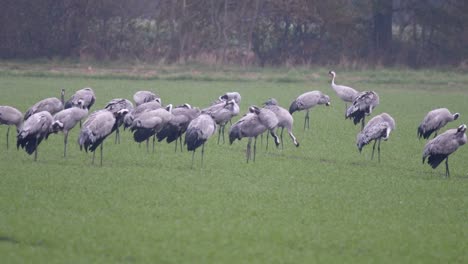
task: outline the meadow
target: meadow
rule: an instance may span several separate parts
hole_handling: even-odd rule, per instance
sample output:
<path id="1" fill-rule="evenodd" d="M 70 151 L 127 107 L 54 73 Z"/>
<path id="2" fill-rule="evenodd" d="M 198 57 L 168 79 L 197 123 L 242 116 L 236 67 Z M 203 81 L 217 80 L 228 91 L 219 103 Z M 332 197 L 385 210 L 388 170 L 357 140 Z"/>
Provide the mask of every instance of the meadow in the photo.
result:
<path id="1" fill-rule="evenodd" d="M 301 93 L 312 90 L 321 90 L 331 97 L 332 105 L 315 107 L 311 112 L 310 130 L 303 130 L 304 112 L 295 113 L 294 132 L 301 145 L 296 149 L 285 132 L 283 151 L 258 140 L 256 162 L 245 162 L 246 140 L 217 145 L 217 134 L 211 138 L 205 148 L 204 167 L 200 166 L 200 151 L 196 152 L 194 166 L 191 170 L 191 152 L 174 152 L 174 144 L 157 143 L 154 154 L 135 143 L 129 131 L 121 133 L 121 144 L 114 144 L 114 134 L 104 142 L 104 166 L 91 165 L 91 154 L 80 151 L 76 142 L 79 131 L 78 126 L 70 133 L 68 155 L 63 159 L 63 134 L 52 135 L 39 146 L 37 163 L 23 150 L 16 151 L 14 136 L 10 136 L 10 149 L 6 150 L 5 137 L 7 126 L 0 126 L 0 255 L 3 263 L 468 263 L 468 146 L 463 146 L 450 157 L 451 178 L 446 178 L 443 164 L 435 170 L 420 162 L 425 141 L 417 139 L 416 128 L 429 110 L 443 106 L 462 115 L 445 128 L 454 128 L 468 121 L 468 78 L 466 74 L 447 71 L 374 70 L 350 71 L 336 69 L 338 84 L 348 85 L 360 90 L 375 90 L 380 96 L 380 103 L 373 115 L 387 111 L 396 121 L 396 129 L 381 146 L 381 162 L 369 159 L 373 146 L 366 146 L 360 155 L 355 143 L 359 127 L 344 119 L 345 106 L 330 87 L 328 69 L 251 69 L 244 71 L 200 71 L 188 68 L 177 74 L 167 71 L 160 75 L 138 76 L 107 72 L 102 75 L 6 70 L 2 68 L 0 75 L 0 105 L 11 105 L 24 112 L 29 106 L 46 97 L 60 96 L 60 88 L 66 88 L 66 98 L 76 90 L 89 86 L 95 89 L 97 100 L 93 110 L 101 108 L 113 98 L 131 98 L 137 90 L 152 90 L 160 95 L 164 104 L 189 104 L 203 108 L 226 91 L 237 91 L 242 95 L 241 114 L 246 113 L 249 105 L 259 105 L 272 96 L 285 108 Z"/>

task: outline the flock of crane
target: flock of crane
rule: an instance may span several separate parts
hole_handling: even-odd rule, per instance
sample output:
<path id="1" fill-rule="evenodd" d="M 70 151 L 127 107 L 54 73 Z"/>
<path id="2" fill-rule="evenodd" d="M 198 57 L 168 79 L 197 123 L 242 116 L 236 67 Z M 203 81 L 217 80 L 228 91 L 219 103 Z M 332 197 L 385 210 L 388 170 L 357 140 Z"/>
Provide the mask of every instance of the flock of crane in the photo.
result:
<path id="1" fill-rule="evenodd" d="M 111 100 L 104 108 L 87 115 L 96 100 L 93 88 L 85 88 L 75 92 L 68 101 L 64 101 L 65 91 L 61 90 L 61 100 L 55 97 L 42 100 L 30 107 L 24 115 L 12 106 L 0 106 L 0 124 L 7 125 L 6 143 L 8 148 L 10 125 L 15 125 L 17 130 L 17 148 L 21 147 L 36 160 L 38 145 L 52 133 L 64 132 L 64 156 L 66 156 L 69 131 L 79 123 L 81 128 L 78 141 L 80 149 L 93 152 L 93 165 L 95 158 L 95 150 L 100 147 L 100 162 L 102 166 L 103 150 L 103 141 L 115 131 L 116 142 L 120 142 L 119 127 L 129 128 L 136 142 L 145 142 L 148 151 L 149 140 L 153 137 L 153 151 L 156 138 L 160 141 L 165 140 L 169 143 L 175 142 L 176 151 L 178 141 L 182 151 L 182 137 L 185 132 L 185 142 L 188 151 L 192 151 L 192 167 L 195 151 L 201 146 L 201 161 L 203 167 L 204 144 L 218 130 L 218 143 L 223 140 L 225 127 L 233 117 L 239 115 L 241 96 L 236 92 L 229 92 L 221 96 L 209 106 L 202 109 L 186 104 L 174 107 L 170 104 L 164 107 L 159 96 L 149 91 L 137 91 L 133 97 L 135 105 L 129 100 L 121 98 Z M 330 97 L 319 91 L 311 91 L 298 96 L 291 104 L 288 110 L 280 106 L 274 98 L 267 99 L 263 107 L 250 106 L 247 113 L 229 128 L 229 140 L 231 144 L 237 139 L 248 138 L 246 159 L 255 161 L 256 139 L 265 132 L 271 134 L 277 147 L 283 143 L 283 130 L 286 129 L 296 148 L 300 144 L 292 132 L 293 124 L 293 112 L 305 110 L 304 129 L 309 128 L 309 110 L 318 105 L 330 105 Z M 331 87 L 345 103 L 345 118 L 353 120 L 355 125 L 361 123 L 361 130 L 357 136 L 356 143 L 360 152 L 365 145 L 374 141 L 371 159 L 373 159 L 376 145 L 378 150 L 378 159 L 380 163 L 380 144 L 382 139 L 387 140 L 395 126 L 395 121 L 387 112 L 375 116 L 365 124 L 365 117 L 371 115 L 374 108 L 379 105 L 379 95 L 374 91 L 359 92 L 351 87 L 335 84 L 336 72 L 330 71 Z M 419 138 L 428 139 L 434 133 L 434 138 L 428 141 L 423 151 L 423 164 L 427 158 L 431 168 L 435 168 L 445 160 L 446 176 L 450 176 L 448 161 L 448 157 L 467 141 L 465 123 L 454 129 L 450 129 L 439 135 L 438 131 L 448 123 L 459 118 L 459 113 L 452 114 L 446 107 L 429 111 L 417 129 Z M 252 140 L 254 140 L 253 158 L 251 152 Z M 278 128 L 282 128 L 280 136 L 276 135 Z"/>

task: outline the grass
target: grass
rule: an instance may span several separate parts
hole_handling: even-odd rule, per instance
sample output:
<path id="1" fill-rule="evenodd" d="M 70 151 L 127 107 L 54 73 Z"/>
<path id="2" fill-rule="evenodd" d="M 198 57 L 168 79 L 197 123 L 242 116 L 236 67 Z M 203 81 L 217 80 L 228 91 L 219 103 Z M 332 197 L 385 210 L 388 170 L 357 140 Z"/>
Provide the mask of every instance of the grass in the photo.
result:
<path id="1" fill-rule="evenodd" d="M 285 108 L 298 95 L 309 90 L 322 90 L 331 96 L 332 107 L 316 107 L 311 113 L 311 130 L 302 131 L 304 113 L 295 113 L 295 134 L 302 146 L 295 148 L 288 137 L 284 137 L 284 150 L 271 148 L 267 152 L 259 142 L 256 163 L 245 164 L 246 139 L 230 144 L 216 145 L 216 135 L 207 143 L 204 168 L 200 167 L 199 150 L 196 154 L 194 169 L 190 169 L 191 152 L 174 153 L 174 146 L 163 143 L 157 144 L 155 153 L 147 154 L 144 146 L 139 147 L 128 132 L 122 133 L 122 144 L 114 145 L 112 135 L 104 144 L 104 167 L 91 166 L 91 155 L 80 152 L 76 144 L 78 127 L 70 134 L 69 157 L 62 159 L 63 135 L 54 135 L 40 145 L 37 163 L 22 150 L 5 149 L 6 126 L 0 126 L 0 254 L 4 263 L 102 263 L 314 263 L 464 263 L 468 262 L 468 192 L 468 148 L 462 147 L 450 157 L 452 178 L 444 178 L 444 166 L 434 170 L 420 162 L 425 142 L 416 138 L 416 128 L 428 110 L 444 106 L 461 113 L 460 119 L 449 124 L 450 129 L 468 121 L 468 81 L 466 75 L 448 72 L 391 70 L 338 72 L 337 81 L 360 89 L 377 91 L 381 99 L 375 113 L 387 112 L 395 118 L 397 127 L 388 141 L 382 143 L 382 163 L 370 159 L 371 146 L 366 146 L 360 155 L 354 141 L 359 128 L 344 118 L 344 105 L 329 87 L 326 69 L 309 70 L 301 69 L 252 69 L 248 71 L 214 72 L 201 71 L 198 75 L 211 77 L 204 80 L 189 74 L 180 79 L 161 76 L 153 79 L 138 75 L 113 79 L 114 72 L 105 78 L 84 74 L 45 74 L 32 76 L 24 71 L 13 73 L 5 69 L 0 75 L 0 105 L 12 105 L 23 111 L 37 101 L 46 97 L 59 96 L 60 88 L 66 88 L 69 93 L 86 86 L 92 86 L 97 96 L 95 109 L 102 108 L 111 98 L 131 98 L 134 92 L 141 89 L 154 90 L 162 96 L 164 103 L 182 104 L 186 102 L 203 108 L 225 91 L 238 91 L 242 94 L 241 113 L 251 104 L 259 105 L 269 97 L 275 97 Z"/>

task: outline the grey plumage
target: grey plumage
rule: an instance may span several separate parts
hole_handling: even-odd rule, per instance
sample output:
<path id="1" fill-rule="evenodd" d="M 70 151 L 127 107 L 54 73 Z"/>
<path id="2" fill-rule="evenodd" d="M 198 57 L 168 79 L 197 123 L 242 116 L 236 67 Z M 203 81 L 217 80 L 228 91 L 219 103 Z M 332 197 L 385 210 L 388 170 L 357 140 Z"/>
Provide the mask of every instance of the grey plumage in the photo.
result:
<path id="1" fill-rule="evenodd" d="M 124 125 L 124 128 L 129 128 L 132 124 L 134 119 L 136 118 L 141 114 L 147 111 L 155 110 L 161 108 L 161 103 L 159 99 L 154 100 L 156 101 L 147 102 L 137 106 L 127 114 L 125 116 L 123 121 Z"/>
<path id="2" fill-rule="evenodd" d="M 353 88 L 349 87 L 350 86 L 339 85 L 335 84 L 335 80 L 336 74 L 334 71 L 329 71 L 329 75 L 332 76 L 331 85 L 331 87 L 335 92 L 339 98 L 345 102 L 345 112 L 347 108 L 347 103 L 352 103 L 354 99 L 355 99 L 359 92 Z"/>
<path id="3" fill-rule="evenodd" d="M 100 163 L 102 167 L 103 151 L 103 141 L 117 128 L 118 120 L 124 116 L 128 111 L 127 109 L 123 109 L 116 113 L 115 114 L 105 109 L 93 112 L 91 115 L 90 114 L 82 126 L 79 137 L 78 142 L 80 146 L 80 149 L 84 149 L 87 153 L 89 149 L 89 151 L 93 152 L 93 158 L 92 162 L 94 165 L 95 152 L 96 148 L 100 145 L 101 152 L 101 156 Z"/>
<path id="4" fill-rule="evenodd" d="M 6 136 L 6 142 L 7 150 L 9 147 L 9 132 L 11 124 L 16 126 L 16 131 L 19 132 L 23 122 L 23 114 L 17 109 L 13 107 L 9 106 L 0 106 L 0 125 L 6 125 L 8 126 Z"/>
<path id="5" fill-rule="evenodd" d="M 365 117 L 371 114 L 373 110 L 379 103 L 379 97 L 377 93 L 373 91 L 364 91 L 359 93 L 357 97 L 353 100 L 353 103 L 347 110 L 345 118 L 348 119 L 352 119 L 355 125 L 361 122 L 361 131 L 364 127 L 365 121 Z"/>
<path id="6" fill-rule="evenodd" d="M 187 144 L 187 151 L 193 151 L 192 156 L 192 168 L 193 166 L 194 156 L 196 149 L 202 146 L 201 155 L 201 165 L 203 168 L 204 148 L 205 144 L 208 139 L 215 133 L 216 129 L 216 124 L 210 115 L 203 113 L 196 118 L 191 121 L 188 126 L 185 136 L 185 144 Z"/>
<path id="7" fill-rule="evenodd" d="M 210 115 L 219 127 L 218 132 L 218 145 L 220 140 L 221 134 L 223 138 L 223 144 L 225 141 L 224 136 L 224 132 L 225 126 L 233 117 L 238 115 L 240 110 L 238 105 L 233 98 L 229 100 L 225 101 L 223 100 L 217 104 L 211 106 L 202 110 L 202 112 Z"/>
<path id="8" fill-rule="evenodd" d="M 88 113 L 88 109 L 84 105 L 82 100 L 79 100 L 78 105 L 75 107 L 65 109 L 57 113 L 53 116 L 54 120 L 51 127 L 51 132 L 56 133 L 60 131 L 64 133 L 64 157 L 66 157 L 68 138 L 69 131 L 75 127 L 82 119 L 86 117 Z"/>
<path id="9" fill-rule="evenodd" d="M 37 150 L 38 146 L 45 137 L 46 140 L 49 134 L 53 119 L 52 115 L 47 111 L 43 111 L 33 114 L 24 122 L 22 127 L 18 133 L 17 138 L 17 148 L 22 147 L 30 156 L 33 152 L 35 153 L 34 160 L 35 162 L 37 159 Z"/>
<path id="10" fill-rule="evenodd" d="M 61 99 L 55 98 L 56 97 L 48 98 L 44 99 L 38 102 L 29 108 L 24 115 L 24 120 L 27 120 L 30 116 L 34 114 L 42 111 L 46 111 L 53 115 L 60 111 L 64 109 L 64 103 L 63 105 L 64 95 L 64 91 L 62 88 L 61 95 Z"/>
<path id="11" fill-rule="evenodd" d="M 165 125 L 173 118 L 171 113 L 172 109 L 172 105 L 169 104 L 166 108 L 160 108 L 155 110 L 147 111 L 139 115 L 133 122 L 130 129 L 133 133 L 135 142 L 141 143 L 146 140 L 147 142 L 147 149 L 148 147 L 148 141 L 151 136 L 153 136 L 162 130 Z M 153 140 L 153 152 L 154 150 L 154 138 Z"/>
<path id="12" fill-rule="evenodd" d="M 284 108 L 278 105 L 277 99 L 271 98 L 264 103 L 265 107 L 264 108 L 271 110 L 276 116 L 278 120 L 278 124 L 277 127 L 282 129 L 281 130 L 280 138 L 281 140 L 281 145 L 283 149 L 283 132 L 284 128 L 286 128 L 292 140 L 294 145 L 297 147 L 299 146 L 299 143 L 294 135 L 292 131 L 293 125 L 293 118 L 291 114 Z M 268 145 L 268 134 L 267 136 L 267 147 Z"/>
<path id="13" fill-rule="evenodd" d="M 175 141 L 175 151 L 177 151 L 177 141 L 180 140 L 180 147 L 182 152 L 182 136 L 185 132 L 190 122 L 201 114 L 200 108 L 193 108 L 188 104 L 184 104 L 183 106 L 178 106 L 172 110 L 172 118 L 163 128 L 156 136 L 157 136 L 159 142 L 165 139 L 167 143 L 171 143 L 171 142 Z"/>
<path id="14" fill-rule="evenodd" d="M 276 135 L 275 130 L 278 124 L 278 120 L 275 114 L 271 110 L 263 108 L 259 108 L 255 106 L 251 106 L 248 113 L 235 123 L 231 127 L 229 132 L 230 142 L 231 145 L 236 139 L 240 140 L 245 137 L 249 138 L 246 155 L 247 157 L 247 163 L 251 157 L 251 146 L 252 138 L 254 138 L 254 152 L 253 161 L 255 161 L 256 149 L 256 142 L 257 136 L 263 133 L 268 130 L 275 140 L 276 147 L 280 144 L 280 138 Z"/>
<path id="15" fill-rule="evenodd" d="M 419 138 L 423 137 L 424 139 L 428 139 L 432 133 L 436 133 L 434 135 L 435 138 L 437 135 L 439 130 L 444 127 L 447 123 L 458 119 L 459 113 L 452 114 L 447 108 L 438 108 L 440 109 L 435 109 L 427 113 L 423 120 L 420 124 L 417 130 Z"/>
<path id="16" fill-rule="evenodd" d="M 386 113 L 381 114 L 376 116 L 371 119 L 366 125 L 363 130 L 358 133 L 356 143 L 359 150 L 361 152 L 363 147 L 372 141 L 374 142 L 371 159 L 373 159 L 374 156 L 375 146 L 378 141 L 378 159 L 380 163 L 380 146 L 381 140 L 388 140 L 390 134 L 395 128 L 395 121 L 390 115 Z"/>
<path id="17" fill-rule="evenodd" d="M 433 139 L 427 142 L 424 149 L 422 159 L 423 165 L 427 157 L 428 159 L 428 164 L 434 169 L 438 167 L 443 160 L 445 160 L 446 166 L 446 176 L 449 178 L 450 174 L 448 162 L 449 155 L 450 155 L 467 142 L 467 137 L 465 133 L 467 127 L 464 123 L 456 129 L 450 129 L 439 135 Z"/>
<path id="18" fill-rule="evenodd" d="M 130 101 L 126 99 L 120 98 L 115 98 L 108 102 L 106 106 L 104 108 L 108 110 L 114 114 L 114 115 L 118 112 L 124 109 L 127 109 L 130 113 L 134 108 L 133 103 Z M 120 129 L 119 131 L 120 126 L 124 123 L 124 119 L 119 119 L 118 122 L 115 135 L 115 144 L 119 143 L 120 145 Z"/>
<path id="19" fill-rule="evenodd" d="M 304 131 L 307 124 L 307 128 L 310 128 L 309 112 L 311 108 L 317 105 L 325 104 L 327 107 L 331 104 L 329 96 L 319 91 L 310 91 L 302 94 L 293 101 L 290 106 L 289 110 L 290 114 L 292 114 L 297 111 L 307 110 L 304 121 Z"/>
<path id="20" fill-rule="evenodd" d="M 133 98 L 135 102 L 136 106 L 149 102 L 154 101 L 157 99 L 159 99 L 160 104 L 161 102 L 159 95 L 156 94 L 150 91 L 138 91 L 134 94 Z"/>
<path id="21" fill-rule="evenodd" d="M 227 92 L 219 97 L 212 105 L 217 104 L 223 101 L 227 101 L 234 100 L 238 106 L 239 104 L 240 106 L 241 99 L 241 95 L 237 92 Z"/>
<path id="22" fill-rule="evenodd" d="M 78 106 L 80 100 L 83 107 L 89 110 L 94 104 L 96 99 L 96 97 L 93 89 L 89 87 L 87 87 L 76 91 L 65 104 L 64 108 L 67 109 L 76 106 Z"/>

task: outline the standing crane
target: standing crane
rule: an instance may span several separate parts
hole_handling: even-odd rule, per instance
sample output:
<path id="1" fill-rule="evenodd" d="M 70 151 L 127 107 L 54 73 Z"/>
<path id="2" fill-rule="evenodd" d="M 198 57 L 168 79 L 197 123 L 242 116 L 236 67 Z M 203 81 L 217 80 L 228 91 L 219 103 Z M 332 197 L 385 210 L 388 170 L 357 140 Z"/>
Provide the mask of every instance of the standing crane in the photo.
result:
<path id="1" fill-rule="evenodd" d="M 423 153 L 422 161 L 423 165 L 427 157 L 428 159 L 428 163 L 433 169 L 437 168 L 445 159 L 446 171 L 446 177 L 450 176 L 448 161 L 449 156 L 458 149 L 462 145 L 466 144 L 467 140 L 466 131 L 467 127 L 464 123 L 456 129 L 450 129 L 439 135 L 426 143 Z"/>
<path id="2" fill-rule="evenodd" d="M 440 109 L 435 109 L 427 113 L 423 120 L 418 128 L 418 134 L 419 138 L 423 137 L 424 139 L 428 139 L 434 132 L 434 139 L 437 135 L 439 130 L 444 127 L 447 123 L 458 119 L 460 115 L 459 113 L 452 114 L 447 108 L 438 108 Z"/>
<path id="3" fill-rule="evenodd" d="M 54 115 L 54 122 L 52 123 L 51 130 L 52 133 L 57 133 L 60 131 L 62 131 L 64 135 L 64 157 L 66 157 L 68 139 L 69 131 L 75 127 L 75 125 L 88 115 L 88 110 L 84 104 L 83 100 L 81 98 L 75 107 L 68 108 L 63 110 L 59 112 Z"/>
<path id="4" fill-rule="evenodd" d="M 361 122 L 361 131 L 364 127 L 365 121 L 365 117 L 371 114 L 373 110 L 379 103 L 379 97 L 377 93 L 373 91 L 365 91 L 360 93 L 354 100 L 352 105 L 347 109 L 345 119 L 352 119 L 355 125 Z"/>
<path id="5" fill-rule="evenodd" d="M 6 136 L 6 147 L 8 150 L 9 146 L 9 136 L 10 126 L 15 124 L 17 133 L 18 133 L 23 123 L 23 114 L 17 109 L 13 107 L 9 106 L 0 106 L 0 125 L 6 125 L 8 126 Z"/>
<path id="6" fill-rule="evenodd" d="M 42 111 L 46 111 L 53 115 L 58 112 L 64 109 L 64 97 L 65 91 L 63 88 L 61 91 L 61 97 L 60 101 L 58 98 L 53 97 L 44 99 L 38 102 L 29 108 L 26 112 L 24 116 L 24 120 L 27 120 L 30 116 L 34 114 Z"/>
<path id="7" fill-rule="evenodd" d="M 188 126 L 185 137 L 185 142 L 187 145 L 187 151 L 193 151 L 192 156 L 192 163 L 191 168 L 193 168 L 194 158 L 195 152 L 198 147 L 202 146 L 201 155 L 201 167 L 203 167 L 204 149 L 205 144 L 208 139 L 215 133 L 216 129 L 216 124 L 210 115 L 203 113 L 196 118 L 191 121 Z"/>
<path id="8" fill-rule="evenodd" d="M 17 148 L 22 147 L 30 156 L 34 151 L 34 161 L 38 160 L 37 159 L 37 150 L 38 146 L 45 137 L 46 140 L 49 134 L 51 126 L 53 122 L 53 118 L 51 114 L 47 111 L 42 111 L 37 113 L 33 114 L 24 122 L 22 127 L 18 133 L 17 138 Z"/>
<path id="9" fill-rule="evenodd" d="M 331 85 L 331 87 L 335 92 L 339 98 L 345 102 L 345 114 L 348 107 L 347 103 L 352 103 L 354 99 L 358 94 L 359 92 L 353 88 L 349 87 L 350 86 L 339 85 L 335 84 L 335 80 L 336 74 L 334 71 L 329 71 L 329 75 L 332 76 Z"/>
<path id="10" fill-rule="evenodd" d="M 296 138 L 292 132 L 293 124 L 293 118 L 291 114 L 284 108 L 278 105 L 277 99 L 271 98 L 264 103 L 264 108 L 271 110 L 276 116 L 278 120 L 278 125 L 276 127 L 281 128 L 281 132 L 280 137 L 282 150 L 283 148 L 283 132 L 284 128 L 286 128 L 292 140 L 294 145 L 299 148 L 299 143 Z M 268 145 L 268 133 L 267 135 L 267 147 Z"/>
<path id="11" fill-rule="evenodd" d="M 307 128 L 310 128 L 309 112 L 311 108 L 317 105 L 325 104 L 326 106 L 330 106 L 331 103 L 328 95 L 326 95 L 319 91 L 310 91 L 302 94 L 293 101 L 290 106 L 289 110 L 290 114 L 292 114 L 297 111 L 307 110 L 304 121 L 304 131 L 307 124 Z"/>

